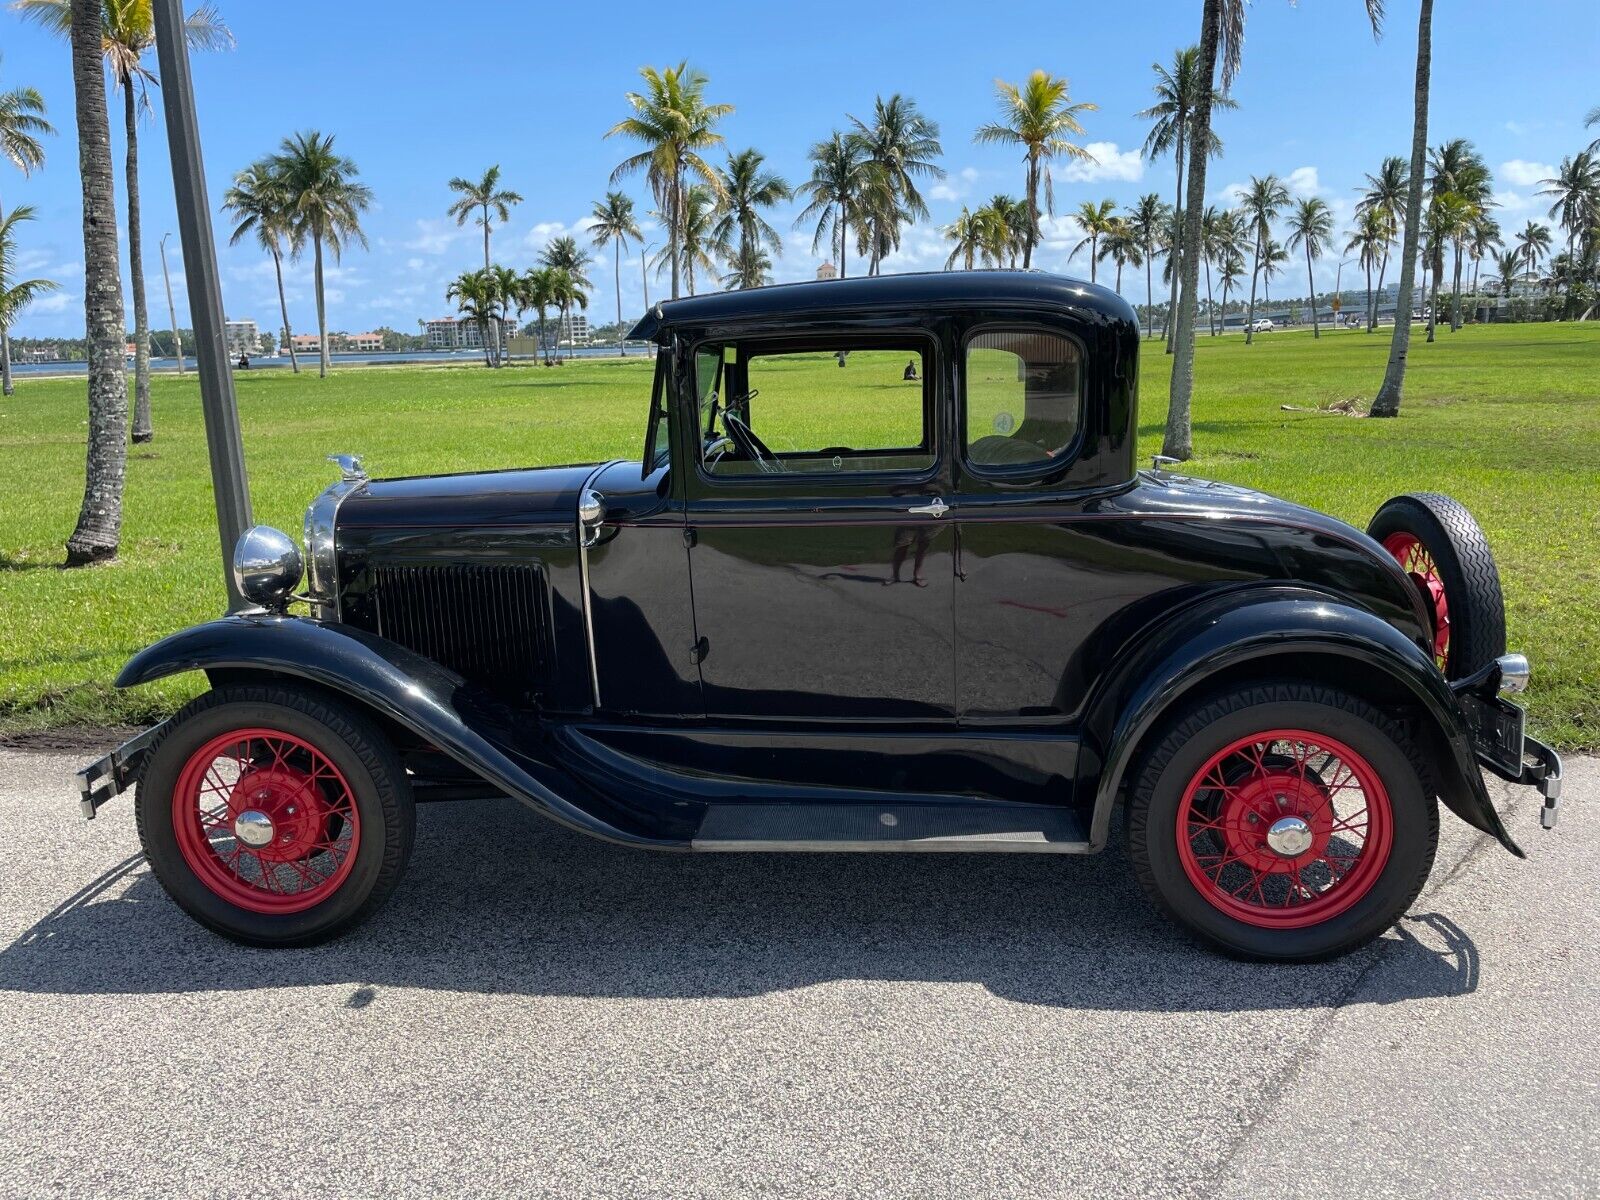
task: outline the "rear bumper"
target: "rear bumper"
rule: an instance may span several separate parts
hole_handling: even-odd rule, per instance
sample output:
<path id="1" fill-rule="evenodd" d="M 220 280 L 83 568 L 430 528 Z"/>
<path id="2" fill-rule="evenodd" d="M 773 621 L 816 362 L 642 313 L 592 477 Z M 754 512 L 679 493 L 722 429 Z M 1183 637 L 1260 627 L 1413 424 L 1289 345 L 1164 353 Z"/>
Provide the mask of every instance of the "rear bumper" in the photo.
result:
<path id="1" fill-rule="evenodd" d="M 1479 764 L 1502 779 L 1521 785 L 1536 787 L 1545 800 L 1540 823 L 1545 830 L 1555 827 L 1561 791 L 1562 761 L 1557 751 L 1525 733 L 1525 710 L 1499 695 L 1500 690 L 1518 692 L 1526 685 L 1529 667 L 1521 655 L 1507 655 L 1474 675 L 1451 685 L 1470 731 L 1474 753 Z"/>

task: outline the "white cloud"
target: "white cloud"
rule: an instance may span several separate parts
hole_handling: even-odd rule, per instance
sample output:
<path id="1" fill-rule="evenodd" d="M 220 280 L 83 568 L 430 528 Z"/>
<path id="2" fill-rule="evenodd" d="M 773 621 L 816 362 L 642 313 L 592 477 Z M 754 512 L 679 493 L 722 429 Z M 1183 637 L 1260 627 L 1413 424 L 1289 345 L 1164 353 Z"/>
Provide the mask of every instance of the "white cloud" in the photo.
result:
<path id="1" fill-rule="evenodd" d="M 404 242 L 405 248 L 427 254 L 441 254 L 458 240 L 467 235 L 467 230 L 444 219 L 418 219 L 414 221 L 416 236 Z"/>
<path id="2" fill-rule="evenodd" d="M 981 173 L 974 167 L 969 166 L 964 168 L 959 172 L 960 178 L 969 183 L 976 182 Z"/>
<path id="3" fill-rule="evenodd" d="M 958 189 L 947 182 L 941 182 L 932 186 L 929 190 L 929 197 L 936 200 L 947 201 L 955 201 L 963 195 L 964 191 Z"/>
<path id="4" fill-rule="evenodd" d="M 1544 179 L 1554 177 L 1557 169 L 1549 164 L 1519 159 L 1514 159 L 1502 163 L 1500 167 L 1500 175 L 1506 180 L 1514 185 L 1527 186 L 1538 184 Z"/>
<path id="5" fill-rule="evenodd" d="M 1242 202 L 1248 196 L 1248 185 L 1240 182 L 1233 182 L 1224 186 L 1214 197 L 1214 201 L 1228 207 L 1232 207 Z"/>
<path id="6" fill-rule="evenodd" d="M 1141 179 L 1144 172 L 1144 160 L 1137 148 L 1121 152 L 1115 142 L 1092 142 L 1084 148 L 1091 156 L 1092 161 L 1075 161 L 1068 165 L 1064 173 L 1065 179 L 1072 182 L 1121 181 L 1132 182 Z"/>
<path id="7" fill-rule="evenodd" d="M 411 257 L 406 260 L 405 266 L 412 271 L 419 271 L 424 269 L 426 265 L 425 261 L 418 257 Z"/>
<path id="8" fill-rule="evenodd" d="M 1321 191 L 1317 168 L 1313 166 L 1302 166 L 1291 171 L 1285 180 L 1285 184 L 1292 196 L 1311 196 L 1317 194 Z"/>
<path id="9" fill-rule="evenodd" d="M 1510 190 L 1493 192 L 1492 199 L 1494 204 L 1507 213 L 1518 212 L 1535 207 L 1538 202 L 1535 198 Z"/>
<path id="10" fill-rule="evenodd" d="M 28 307 L 35 315 L 65 312 L 79 300 L 77 296 L 69 292 L 57 291 L 44 296 L 34 301 Z"/>

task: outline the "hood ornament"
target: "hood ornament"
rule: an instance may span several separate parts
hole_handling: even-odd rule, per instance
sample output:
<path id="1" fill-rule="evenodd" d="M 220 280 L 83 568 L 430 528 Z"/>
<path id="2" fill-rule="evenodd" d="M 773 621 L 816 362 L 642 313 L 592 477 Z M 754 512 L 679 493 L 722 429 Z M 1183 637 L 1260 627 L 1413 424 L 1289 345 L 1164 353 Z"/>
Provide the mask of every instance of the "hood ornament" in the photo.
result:
<path id="1" fill-rule="evenodd" d="M 344 454 L 329 454 L 326 459 L 338 466 L 343 480 L 349 482 L 362 482 L 368 479 L 360 455 Z"/>

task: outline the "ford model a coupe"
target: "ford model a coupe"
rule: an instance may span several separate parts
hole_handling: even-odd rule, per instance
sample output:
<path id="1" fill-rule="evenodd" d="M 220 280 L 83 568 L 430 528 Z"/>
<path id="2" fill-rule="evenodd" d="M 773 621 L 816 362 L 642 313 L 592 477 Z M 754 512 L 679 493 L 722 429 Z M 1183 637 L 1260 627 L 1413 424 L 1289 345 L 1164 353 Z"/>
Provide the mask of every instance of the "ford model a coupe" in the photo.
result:
<path id="1" fill-rule="evenodd" d="M 1561 763 L 1500 694 L 1523 688 L 1528 663 L 1506 649 L 1499 581 L 1482 533 L 1460 504 L 1427 492 L 1388 501 L 1365 533 L 1303 507 L 1235 487 L 1136 467 L 1138 333 L 1133 312 L 1111 291 L 1035 272 L 964 272 L 789 285 L 661 303 L 632 332 L 658 347 L 640 460 L 392 480 L 367 479 L 354 459 L 306 513 L 304 553 L 283 533 L 257 526 L 237 543 L 235 581 L 257 607 L 178 633 L 134 657 L 118 686 L 203 669 L 212 688 L 174 717 L 81 773 L 86 814 L 137 780 L 137 825 L 154 872 L 178 904 L 211 929 L 250 944 L 308 944 L 348 929 L 378 908 L 407 865 L 417 801 L 509 795 L 572 829 L 631 846 L 702 851 L 1098 852 L 1119 816 L 1132 868 L 1154 901 L 1194 935 L 1229 954 L 1290 961 L 1334 956 L 1379 935 L 1413 901 L 1431 868 L 1441 804 L 1518 855 L 1478 769 L 1541 788 L 1553 824 Z"/>

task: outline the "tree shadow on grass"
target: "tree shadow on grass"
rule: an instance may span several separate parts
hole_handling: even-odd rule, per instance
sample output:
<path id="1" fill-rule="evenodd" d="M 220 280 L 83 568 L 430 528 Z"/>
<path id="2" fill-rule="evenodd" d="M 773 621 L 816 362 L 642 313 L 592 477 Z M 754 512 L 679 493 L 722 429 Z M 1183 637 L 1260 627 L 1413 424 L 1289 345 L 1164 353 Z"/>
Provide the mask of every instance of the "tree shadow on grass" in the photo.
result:
<path id="1" fill-rule="evenodd" d="M 1275 968 L 1233 962 L 1192 946 L 1145 902 L 1118 851 L 1084 858 L 1010 855 L 688 855 L 631 851 L 567 832 L 507 800 L 425 807 L 409 872 L 382 913 L 344 939 L 318 948 L 267 951 L 232 945 L 194 924 L 167 898 L 137 854 L 81 885 L 0 953 L 0 988 L 43 994 L 189 993 L 348 983 L 354 1004 L 387 987 L 572 997 L 742 998 L 842 979 L 981 984 L 999 996 L 1025 1003 L 1086 1010 L 1231 1012 L 1323 1007 L 1463 994 L 1477 987 L 1478 961 L 1471 937 L 1441 916 L 1420 917 L 1426 942 L 1407 929 L 1335 963 Z"/>

